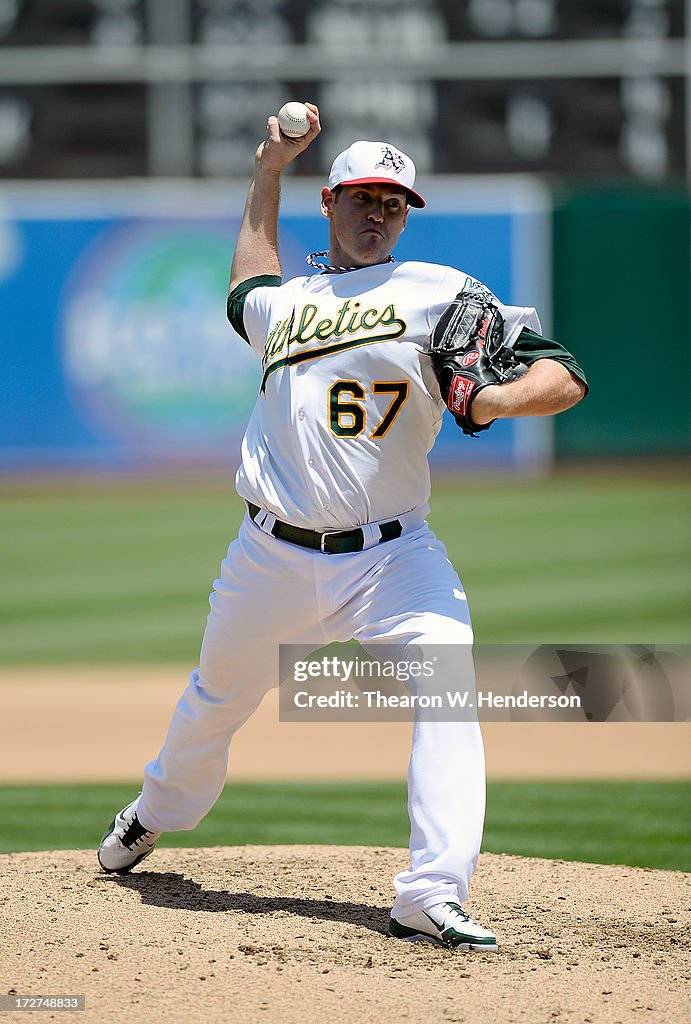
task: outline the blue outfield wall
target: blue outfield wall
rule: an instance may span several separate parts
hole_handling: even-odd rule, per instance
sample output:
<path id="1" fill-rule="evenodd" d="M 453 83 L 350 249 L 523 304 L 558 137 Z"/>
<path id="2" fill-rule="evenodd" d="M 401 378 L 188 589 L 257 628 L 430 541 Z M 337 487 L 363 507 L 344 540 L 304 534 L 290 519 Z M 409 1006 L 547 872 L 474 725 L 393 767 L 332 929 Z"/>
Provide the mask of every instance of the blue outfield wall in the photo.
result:
<path id="1" fill-rule="evenodd" d="M 3 352 L 0 415 L 0 470 L 182 466 L 203 462 L 234 470 L 245 424 L 257 395 L 260 373 L 256 358 L 227 322 L 225 312 L 228 272 L 245 199 L 246 185 L 167 184 L 149 182 L 113 184 L 6 185 L 0 201 L 0 342 Z M 505 302 L 538 306 L 546 333 L 550 327 L 549 195 L 530 179 L 445 179 L 426 182 L 427 211 L 412 211 L 396 257 L 450 264 L 481 279 Z M 551 458 L 551 427 L 545 420 L 502 421 L 476 440 L 465 438 L 448 416 L 433 453 L 433 464 L 537 470 Z M 288 181 L 283 188 L 281 250 L 285 278 L 307 273 L 304 254 L 327 246 L 327 225 L 318 212 L 319 182 Z"/>

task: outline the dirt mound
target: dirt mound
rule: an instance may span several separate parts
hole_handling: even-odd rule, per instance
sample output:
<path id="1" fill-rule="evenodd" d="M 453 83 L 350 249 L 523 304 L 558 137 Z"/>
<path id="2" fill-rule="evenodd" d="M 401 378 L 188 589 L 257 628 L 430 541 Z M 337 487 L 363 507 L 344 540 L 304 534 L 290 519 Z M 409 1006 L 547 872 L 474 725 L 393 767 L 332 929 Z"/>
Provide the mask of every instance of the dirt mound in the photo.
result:
<path id="1" fill-rule="evenodd" d="M 355 847 L 253 847 L 158 850 L 146 864 L 124 878 L 100 874 L 92 851 L 9 854 L 0 857 L 0 914 L 4 944 L 0 994 L 86 995 L 86 1013 L 43 1016 L 99 1022 L 131 1020 L 285 1024 L 439 1022 L 554 1024 L 672 1023 L 687 1019 L 690 959 L 691 876 L 681 873 L 484 854 L 468 907 L 480 921 L 497 929 L 500 953 L 462 953 L 385 937 L 391 897 L 390 878 L 407 863 L 405 850 Z"/>

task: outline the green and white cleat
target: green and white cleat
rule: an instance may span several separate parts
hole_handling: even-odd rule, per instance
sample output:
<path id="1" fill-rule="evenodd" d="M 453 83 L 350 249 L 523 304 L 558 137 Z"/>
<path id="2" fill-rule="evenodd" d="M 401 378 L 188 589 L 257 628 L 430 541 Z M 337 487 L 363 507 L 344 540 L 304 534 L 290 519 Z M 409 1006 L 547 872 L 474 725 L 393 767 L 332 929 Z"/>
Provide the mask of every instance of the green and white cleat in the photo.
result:
<path id="1" fill-rule="evenodd" d="M 137 816 L 137 808 L 139 797 L 118 813 L 108 827 L 101 841 L 98 853 L 98 860 L 104 871 L 125 874 L 151 854 L 161 833 L 155 833 L 143 827 Z"/>
<path id="2" fill-rule="evenodd" d="M 453 949 L 462 949 L 478 951 L 495 952 L 499 949 L 495 934 L 476 923 L 462 908 L 459 904 L 452 902 L 443 902 L 408 917 L 390 918 L 389 927 L 389 934 L 397 938 L 413 942 L 429 942 Z"/>

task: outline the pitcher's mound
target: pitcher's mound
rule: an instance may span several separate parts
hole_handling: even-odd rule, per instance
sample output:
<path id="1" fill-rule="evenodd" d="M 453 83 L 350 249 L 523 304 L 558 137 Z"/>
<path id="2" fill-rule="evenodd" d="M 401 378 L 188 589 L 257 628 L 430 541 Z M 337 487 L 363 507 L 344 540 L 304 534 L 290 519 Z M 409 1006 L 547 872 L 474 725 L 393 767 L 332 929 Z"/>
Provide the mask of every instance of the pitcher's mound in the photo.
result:
<path id="1" fill-rule="evenodd" d="M 0 995 L 85 995 L 87 1012 L 70 1018 L 82 1022 L 149 1021 L 239 1024 L 389 1024 L 434 1022 L 572 1024 L 668 1024 L 688 1018 L 690 874 L 483 854 L 467 909 L 498 933 L 499 953 L 466 953 L 386 938 L 392 876 L 406 865 L 406 851 L 394 849 L 318 846 L 253 847 L 159 850 L 128 877 L 101 874 L 93 851 L 26 853 L 0 856 L 0 898 L 4 952 Z"/>

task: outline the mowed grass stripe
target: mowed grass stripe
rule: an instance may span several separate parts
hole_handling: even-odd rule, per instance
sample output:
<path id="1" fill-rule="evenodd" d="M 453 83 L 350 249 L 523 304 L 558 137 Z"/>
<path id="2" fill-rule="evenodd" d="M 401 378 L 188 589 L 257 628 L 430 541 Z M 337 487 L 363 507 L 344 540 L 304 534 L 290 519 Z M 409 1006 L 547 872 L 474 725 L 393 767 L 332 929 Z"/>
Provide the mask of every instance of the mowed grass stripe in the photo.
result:
<path id="1" fill-rule="evenodd" d="M 514 503 L 509 494 L 498 499 L 498 509 L 489 504 L 486 495 L 482 500 L 461 506 L 445 491 L 440 498 L 433 497 L 432 524 L 440 529 L 449 527 L 470 528 L 470 537 L 477 512 L 481 512 L 488 528 L 512 532 L 518 528 L 528 532 L 541 532 L 548 528 L 548 533 L 558 526 L 584 527 L 590 530 L 593 526 L 624 531 L 630 526 L 647 525 L 654 531 L 668 521 L 683 526 L 688 507 L 688 499 L 680 501 L 677 495 L 660 494 L 654 501 L 642 501 L 631 496 L 622 500 L 597 493 L 591 495 L 589 503 L 582 497 L 578 504 L 568 499 L 562 503 L 551 502 L 547 494 L 537 494 L 531 503 L 523 505 Z M 578 536 L 576 528 L 572 536 Z"/>
<path id="2" fill-rule="evenodd" d="M 525 600 L 526 591 L 534 593 L 531 604 L 540 599 L 547 604 L 596 599 L 601 591 L 610 600 L 638 598 L 639 593 L 648 591 L 651 581 L 663 575 L 665 593 L 682 597 L 691 593 L 690 573 L 687 566 L 679 562 L 678 554 L 671 553 L 664 557 L 648 553 L 645 558 L 632 559 L 617 556 L 595 567 L 580 560 L 553 561 L 536 566 L 527 564 L 523 557 L 509 561 L 501 568 L 485 567 L 480 575 L 472 565 L 461 575 L 473 600 L 485 589 L 492 592 L 494 608 L 511 609 L 516 604 L 516 592 Z M 195 570 L 195 568 L 183 565 L 169 564 L 152 572 L 147 565 L 109 568 L 106 593 L 101 573 L 79 569 L 65 578 L 49 577 L 38 585 L 34 579 L 6 580 L 0 587 L 0 606 L 4 623 L 21 621 L 27 613 L 63 620 L 77 611 L 87 615 L 125 605 L 133 610 L 145 610 L 154 601 L 166 606 L 195 599 L 210 592 L 213 580 L 197 572 L 199 583 L 195 594 L 180 582 L 181 569 Z"/>
<path id="3" fill-rule="evenodd" d="M 538 495 L 543 502 L 545 494 L 551 502 L 582 502 L 587 504 L 594 490 L 606 495 L 609 500 L 624 500 L 644 503 L 656 495 L 666 499 L 675 495 L 681 498 L 688 494 L 688 482 L 684 476 L 685 466 L 681 461 L 678 465 L 679 471 L 672 476 L 672 470 L 664 475 L 658 474 L 653 466 L 647 471 L 632 464 L 630 469 L 620 462 L 621 472 L 616 469 L 610 474 L 597 470 L 597 463 L 593 462 L 593 471 L 558 469 L 556 473 L 538 478 L 503 477 L 493 476 L 486 478 L 471 475 L 467 480 L 463 472 L 435 475 L 434 495 L 452 495 L 457 503 L 459 498 L 473 501 L 487 499 L 495 503 L 497 498 L 508 495 L 519 509 L 521 504 L 530 505 Z"/>
<path id="4" fill-rule="evenodd" d="M 579 558 L 612 553 L 612 538 L 616 541 L 615 550 L 632 553 L 639 551 L 663 554 L 691 544 L 688 512 L 661 513 L 656 516 L 654 528 L 649 530 L 650 510 L 644 511 L 639 515 L 632 509 L 627 518 L 621 522 L 606 521 L 596 524 L 596 529 L 584 526 L 581 520 L 574 524 L 573 519 L 551 527 L 544 522 L 513 523 L 509 531 L 516 539 L 526 544 L 529 552 L 539 543 L 547 556 Z M 489 564 L 500 564 L 492 548 L 488 552 Z M 464 539 L 457 530 L 449 534 L 459 545 Z M 476 545 L 468 543 L 468 553 L 471 557 Z M 522 550 L 517 546 L 516 555 Z"/>
<path id="5" fill-rule="evenodd" d="M 593 644 L 624 643 L 662 643 L 671 644 L 688 643 L 689 619 L 687 608 L 677 597 L 660 594 L 647 595 L 643 607 L 634 601 L 628 606 L 613 607 L 606 597 L 600 601 L 592 600 L 582 606 L 540 604 L 537 599 L 530 604 L 530 595 L 517 596 L 517 605 L 501 616 L 491 605 L 491 594 L 483 604 L 482 594 L 478 594 L 476 602 L 470 602 L 476 641 L 484 643 L 568 643 Z"/>
<path id="6" fill-rule="evenodd" d="M 26 607 L 33 614 L 62 619 L 70 616 L 75 609 L 85 614 L 98 614 L 100 608 L 127 606 L 135 610 L 143 610 L 151 606 L 152 599 L 164 606 L 190 600 L 190 588 L 180 582 L 180 568 L 171 567 L 165 572 L 149 572 L 146 566 L 125 570 L 118 568 L 109 573 L 107 592 L 98 574 L 86 577 L 83 573 L 76 579 L 69 577 L 61 587 L 59 580 L 52 578 L 45 586 L 34 583 L 32 594 L 30 585 L 26 584 L 18 588 L 19 594 L 12 600 L 10 586 L 2 597 L 7 605 L 3 617 L 9 621 L 22 618 Z M 210 591 L 212 581 L 205 578 L 204 594 Z"/>
<path id="7" fill-rule="evenodd" d="M 10 491 L 0 492 L 0 504 L 4 525 L 11 526 L 68 531 L 75 526 L 86 526 L 117 530 L 137 529 L 141 524 L 146 524 L 164 508 L 170 512 L 169 523 L 186 523 L 193 526 L 201 520 L 228 514 L 229 510 L 242 514 L 243 502 L 230 488 L 227 494 L 211 493 L 192 483 L 195 494 L 191 498 L 183 484 L 178 490 L 171 491 L 163 489 L 148 491 L 143 483 L 139 494 L 125 498 L 119 496 L 116 490 L 101 491 L 96 484 L 93 489 L 61 494 L 41 489 L 31 496 L 15 495 Z M 98 522 L 94 518 L 94 510 L 98 510 Z"/>
<path id="8" fill-rule="evenodd" d="M 630 581 L 643 580 L 646 586 L 660 582 L 675 588 L 679 580 L 690 580 L 689 567 L 679 559 L 679 551 L 664 554 L 646 552 L 635 557 L 629 553 L 614 552 L 610 556 L 586 562 L 583 558 L 555 557 L 536 564 L 526 561 L 523 553 L 518 559 L 508 555 L 504 566 L 488 566 L 468 565 L 466 572 L 460 571 L 461 578 L 466 577 L 468 570 L 475 575 L 481 573 L 483 582 L 489 585 L 508 583 L 509 587 L 526 582 L 529 587 L 561 587 L 565 584 L 579 586 L 579 578 L 590 582 L 590 589 L 602 588 L 613 593 L 622 588 Z"/>
<path id="9" fill-rule="evenodd" d="M 681 870 L 691 869 L 691 830 L 687 813 L 691 794 L 690 782 L 566 782 L 562 783 L 498 782 L 489 784 L 484 849 L 493 852 Z M 161 846 L 178 847 L 222 845 L 316 843 L 407 847 L 408 839 L 405 783 L 229 783 L 211 813 L 191 832 L 168 834 L 161 841 Z M 95 852 L 101 835 L 115 811 L 135 796 L 135 786 L 0 786 L 0 851 L 88 848 Z"/>
<path id="10" fill-rule="evenodd" d="M 594 538 L 614 532 L 618 536 L 641 533 L 638 540 L 644 540 L 649 531 L 651 540 L 671 529 L 689 539 L 688 515 L 690 502 L 689 495 L 674 491 L 643 495 L 610 493 L 601 486 L 588 494 L 564 495 L 562 501 L 555 501 L 549 491 L 537 490 L 528 503 L 522 494 L 486 495 L 465 503 L 445 490 L 433 497 L 431 523 L 441 533 L 448 530 L 451 535 L 472 539 L 480 522 L 499 541 L 507 534 L 516 539 L 531 539 L 536 536 L 567 542 L 576 541 L 585 534 Z"/>
<path id="11" fill-rule="evenodd" d="M 177 605 L 171 609 L 155 609 L 138 618 L 130 614 L 102 613 L 96 619 L 62 623 L 53 621 L 37 632 L 35 623 L 22 623 L 10 630 L 0 630 L 0 648 L 4 665 L 61 664 L 121 664 L 136 663 L 157 664 L 169 662 L 197 665 L 207 609 L 198 607 L 181 607 Z"/>
<path id="12" fill-rule="evenodd" d="M 511 846 L 524 855 L 648 866 L 670 867 L 676 865 L 684 871 L 691 862 L 691 825 L 687 810 L 691 799 L 691 783 L 559 783 L 490 783 L 488 799 L 493 808 L 488 815 L 485 844 L 488 849 L 507 851 Z M 571 837 L 575 837 L 578 854 L 562 853 Z M 545 828 L 547 820 L 552 822 L 552 829 Z"/>
<path id="13" fill-rule="evenodd" d="M 530 604 L 540 600 L 549 607 L 556 603 L 565 606 L 583 602 L 604 600 L 635 607 L 645 602 L 651 589 L 653 600 L 656 591 L 666 596 L 681 598 L 689 593 L 689 568 L 676 562 L 665 568 L 664 578 L 658 581 L 651 572 L 650 567 L 631 564 L 620 566 L 600 566 L 596 572 L 584 572 L 582 567 L 567 576 L 560 574 L 555 578 L 545 572 L 528 580 L 525 585 L 508 573 L 511 582 L 507 585 L 497 585 L 495 580 L 485 577 L 478 581 L 470 592 L 471 599 L 477 599 L 477 589 L 484 589 L 493 596 L 494 606 L 501 610 L 508 610 L 515 606 L 517 600 L 524 604 L 530 598 Z"/>
<path id="14" fill-rule="evenodd" d="M 436 487 L 431 520 L 469 592 L 478 641 L 488 642 L 569 641 L 574 642 L 688 641 L 688 588 L 685 581 L 691 544 L 688 526 L 690 488 L 661 479 L 590 480 L 579 477 L 501 486 Z M 165 489 L 121 496 L 103 490 L 56 496 L 44 492 L 30 498 L 4 494 L 0 502 L 0 649 L 5 663 L 98 660 L 164 660 L 196 658 L 211 586 L 243 513 L 243 504 L 230 493 L 204 492 L 195 484 L 193 494 Z"/>
<path id="15" fill-rule="evenodd" d="M 179 600 L 189 596 L 189 586 L 181 584 L 180 575 L 181 566 L 168 566 L 164 572 L 158 569 L 153 574 L 145 566 L 109 569 L 108 590 L 104 596 L 101 574 L 80 572 L 72 574 L 64 581 L 51 576 L 46 580 L 23 580 L 14 585 L 10 580 L 0 586 L 0 607 L 4 607 L 3 616 L 22 618 L 25 604 L 35 614 L 52 614 L 88 605 L 95 600 L 113 603 L 145 601 L 161 596 Z M 212 581 L 205 576 L 206 590 L 210 592 Z M 56 609 L 55 601 L 60 603 L 60 608 Z"/>
<path id="16" fill-rule="evenodd" d="M 533 484 L 518 482 L 508 487 L 464 488 L 461 480 L 456 488 L 442 482 L 434 487 L 432 521 L 458 527 L 474 520 L 476 511 L 482 512 L 483 521 L 511 526 L 515 520 L 536 523 L 541 530 L 552 514 L 563 515 L 568 519 L 600 520 L 603 510 L 620 511 L 623 517 L 613 525 L 621 528 L 637 511 L 647 518 L 653 509 L 656 519 L 671 512 L 688 510 L 689 490 L 685 484 L 639 480 L 625 485 L 600 479 L 567 481 L 558 478 Z M 84 528 L 121 534 L 147 531 L 152 516 L 157 518 L 160 530 L 186 528 L 194 532 L 202 523 L 236 523 L 243 513 L 243 504 L 235 494 L 211 495 L 201 492 L 191 499 L 183 493 L 144 494 L 136 498 L 124 499 L 113 493 L 93 492 L 71 496 L 40 493 L 30 499 L 5 493 L 0 496 L 0 510 L 4 529 L 38 529 L 38 538 Z M 167 513 L 164 518 L 159 515 L 163 508 Z"/>
<path id="17" fill-rule="evenodd" d="M 5 665 L 105 663 L 113 664 L 173 662 L 196 666 L 207 610 L 195 605 L 162 612 L 156 611 L 141 619 L 115 614 L 105 614 L 82 629 L 76 639 L 72 628 L 67 631 L 65 624 L 53 622 L 37 633 L 35 624 L 27 623 L 0 632 L 0 648 Z M 476 643 L 575 644 L 643 643 L 676 644 L 688 633 L 688 614 L 677 601 L 660 599 L 645 609 L 633 612 L 623 608 L 620 613 L 602 607 L 602 624 L 593 624 L 598 606 L 570 610 L 566 622 L 564 608 L 535 607 L 526 612 L 519 610 L 502 620 L 489 608 L 472 604 Z"/>
<path id="18" fill-rule="evenodd" d="M 489 525 L 511 527 L 514 523 L 546 525 L 554 518 L 588 523 L 606 521 L 621 525 L 629 521 L 631 517 L 647 516 L 652 511 L 657 515 L 678 515 L 688 508 L 689 496 L 686 485 L 657 486 L 652 483 L 624 488 L 610 485 L 605 481 L 595 479 L 579 487 L 567 486 L 558 480 L 538 483 L 530 490 L 520 483 L 509 489 L 464 492 L 461 483 L 456 490 L 443 486 L 433 492 L 432 520 L 446 523 L 447 519 L 459 525 L 465 523 L 472 526 L 476 512 L 480 511 Z"/>
<path id="19" fill-rule="evenodd" d="M 171 558 L 164 564 L 158 564 L 150 551 L 149 561 L 128 565 L 100 565 L 91 569 L 78 565 L 71 567 L 69 562 L 53 566 L 43 565 L 40 572 L 27 576 L 16 575 L 5 566 L 6 575 L 0 586 L 0 603 L 11 618 L 25 603 L 35 614 L 56 612 L 73 605 L 87 604 L 94 599 L 119 602 L 127 599 L 139 603 L 158 594 L 179 599 L 200 587 L 207 594 L 220 570 L 220 558 L 208 557 L 190 561 L 183 557 L 178 563 Z M 678 549 L 663 553 L 657 551 L 640 553 L 636 556 L 628 552 L 615 552 L 609 557 L 590 562 L 581 557 L 553 557 L 538 562 L 526 552 L 505 554 L 503 564 L 482 564 L 473 556 L 457 567 L 464 582 L 511 590 L 513 586 L 524 592 L 525 587 L 536 590 L 577 588 L 592 592 L 601 588 L 614 595 L 640 580 L 645 588 L 662 586 L 672 592 L 683 591 L 683 580 L 689 581 L 688 566 L 680 561 Z"/>
<path id="20" fill-rule="evenodd" d="M 670 572 L 657 591 L 655 581 L 642 575 L 623 575 L 601 592 L 590 579 L 570 580 L 568 591 L 559 585 L 544 586 L 533 580 L 530 586 L 497 588 L 485 582 L 474 582 L 469 588 L 477 639 L 483 641 L 488 633 L 496 643 L 510 638 L 518 643 L 529 634 L 547 642 L 547 630 L 554 639 L 575 641 L 575 630 L 584 642 L 608 642 L 613 626 L 629 632 L 615 642 L 638 642 L 659 640 L 659 627 L 679 626 L 679 643 L 688 635 L 688 580 L 684 571 L 677 567 L 676 578 Z M 73 598 L 64 594 L 54 607 L 50 601 L 33 601 L 30 622 L 25 608 L 18 603 L 3 610 L 0 643 L 4 658 L 8 661 L 55 647 L 55 652 L 69 652 L 74 643 L 72 628 L 86 630 L 80 641 L 83 655 L 97 653 L 101 641 L 111 642 L 149 637 L 153 641 L 176 635 L 176 650 L 181 638 L 201 637 L 208 609 L 207 596 L 169 590 L 153 590 L 140 594 L 135 586 L 124 588 L 120 594 Z M 45 615 L 46 623 L 37 634 L 35 617 Z M 597 619 L 599 614 L 605 619 L 607 634 Z M 567 622 L 567 632 L 555 633 Z M 665 642 L 675 640 L 671 633 Z"/>
<path id="21" fill-rule="evenodd" d="M 161 502 L 158 506 L 150 508 L 145 514 L 132 519 L 128 511 L 104 507 L 99 504 L 83 509 L 72 509 L 68 518 L 60 519 L 49 516 L 44 522 L 34 522 L 30 516 L 20 516 L 15 523 L 5 521 L 5 527 L 16 531 L 16 537 L 21 540 L 25 531 L 24 541 L 41 543 L 48 547 L 69 537 L 77 530 L 85 536 L 104 541 L 120 542 L 150 536 L 152 516 L 157 518 L 157 535 L 164 539 L 182 532 L 194 533 L 197 527 L 193 511 L 179 508 L 173 504 Z M 221 511 L 228 511 L 227 504 L 224 510 L 219 506 L 207 511 L 207 516 L 198 515 L 197 519 L 222 522 Z M 93 518 L 94 508 L 99 510 L 98 519 Z M 165 509 L 169 515 L 163 519 L 160 514 Z"/>
<path id="22" fill-rule="evenodd" d="M 687 493 L 679 508 L 670 509 L 665 504 L 667 494 L 639 496 L 627 495 L 619 506 L 602 508 L 603 496 L 596 492 L 591 499 L 588 517 L 569 503 L 562 516 L 555 516 L 554 511 L 523 502 L 525 515 L 519 514 L 522 496 L 508 506 L 501 500 L 499 514 L 483 506 L 473 511 L 472 522 L 467 526 L 457 512 L 442 505 L 442 517 L 435 516 L 440 507 L 435 503 L 432 519 L 464 581 L 478 568 L 486 580 L 512 584 L 515 579 L 527 584 L 550 577 L 558 581 L 560 573 L 583 574 L 594 580 L 599 575 L 614 576 L 619 570 L 632 571 L 626 566 L 650 566 L 652 576 L 647 585 L 664 584 L 665 570 L 676 563 L 688 566 L 691 546 L 691 502 Z M 481 528 L 483 542 L 478 544 L 478 532 Z"/>

